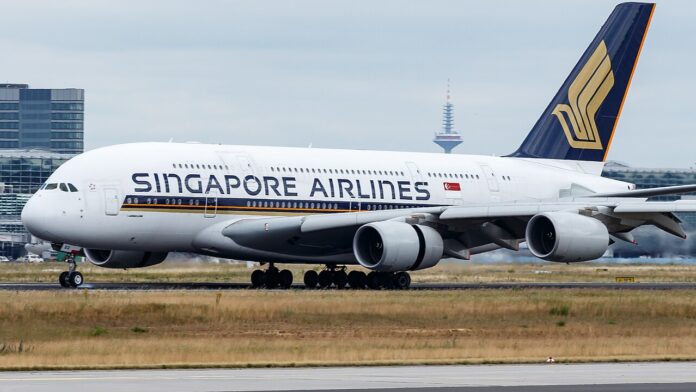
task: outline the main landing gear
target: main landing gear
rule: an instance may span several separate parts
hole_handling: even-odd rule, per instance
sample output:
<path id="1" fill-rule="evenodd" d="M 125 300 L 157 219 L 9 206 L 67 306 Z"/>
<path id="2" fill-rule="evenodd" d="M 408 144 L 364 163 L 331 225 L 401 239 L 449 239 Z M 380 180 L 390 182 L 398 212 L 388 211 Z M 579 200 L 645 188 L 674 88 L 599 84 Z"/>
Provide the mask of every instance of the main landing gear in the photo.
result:
<path id="1" fill-rule="evenodd" d="M 270 289 L 279 288 L 287 289 L 290 288 L 293 282 L 293 276 L 291 271 L 287 270 L 278 270 L 273 263 L 270 263 L 268 269 L 264 270 L 254 270 L 251 275 L 251 282 L 252 288 L 261 288 L 261 287 Z"/>
<path id="2" fill-rule="evenodd" d="M 70 255 L 67 261 L 69 264 L 69 270 L 62 272 L 59 276 L 59 282 L 62 287 L 67 288 L 71 287 L 76 288 L 80 286 L 84 283 L 84 279 L 82 274 L 76 270 L 76 264 L 74 256 Z"/>
<path id="3" fill-rule="evenodd" d="M 366 288 L 375 289 L 409 289 L 411 281 L 410 275 L 406 272 L 397 272 L 397 273 L 373 271 L 367 274 L 361 271 L 350 271 L 350 273 L 346 273 L 346 266 L 338 267 L 334 265 L 327 265 L 327 268 L 318 273 L 313 270 L 305 271 L 304 280 L 305 287 L 309 289 L 322 288 L 328 288 L 332 287 L 342 289 L 348 286 L 353 289 L 362 289 Z"/>
<path id="4" fill-rule="evenodd" d="M 363 271 L 353 270 L 348 273 L 345 266 L 339 266 L 332 264 L 328 264 L 325 269 L 319 272 L 312 270 L 306 271 L 303 278 L 305 289 L 326 289 L 330 288 L 343 289 L 348 287 L 352 289 L 363 289 L 367 288 L 375 290 L 382 289 L 409 289 L 411 282 L 411 278 L 408 272 L 384 272 L 372 271 L 367 274 Z M 251 288 L 258 288 L 277 289 L 275 288 L 287 289 L 291 287 L 293 282 L 293 273 L 288 270 L 279 270 L 273 263 L 269 263 L 269 267 L 265 270 L 259 269 L 253 271 L 251 275 Z"/>

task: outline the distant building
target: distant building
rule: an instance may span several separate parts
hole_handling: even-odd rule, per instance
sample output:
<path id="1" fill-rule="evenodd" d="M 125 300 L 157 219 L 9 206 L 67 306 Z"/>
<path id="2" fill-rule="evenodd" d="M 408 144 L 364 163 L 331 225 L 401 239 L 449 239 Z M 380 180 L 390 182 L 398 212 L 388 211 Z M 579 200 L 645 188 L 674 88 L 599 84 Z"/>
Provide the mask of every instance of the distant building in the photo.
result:
<path id="1" fill-rule="evenodd" d="M 651 227 L 641 227 L 634 232 L 638 245 L 634 245 L 618 242 L 612 246 L 615 257 L 633 257 L 644 256 L 657 257 L 680 256 L 696 256 L 696 213 L 679 213 L 679 217 L 684 223 L 684 229 L 690 234 L 685 241 Z M 605 167 L 602 176 L 636 184 L 636 189 L 692 184 L 696 184 L 696 169 L 690 168 L 635 168 L 616 162 L 608 162 Z M 651 200 L 661 200 L 668 201 L 680 199 L 693 199 L 696 194 L 653 197 Z"/>
<path id="2" fill-rule="evenodd" d="M 25 149 L 38 148 L 54 152 L 75 155 L 84 152 L 84 90 L 71 88 L 63 89 L 34 89 L 25 84 L 0 84 L 0 148 Z"/>
<path id="3" fill-rule="evenodd" d="M 24 244 L 31 241 L 31 236 L 22 225 L 21 218 L 21 211 L 28 200 L 57 168 L 69 159 L 73 155 L 36 150 L 0 150 L 0 255 L 15 258 L 21 256 L 24 252 Z"/>
<path id="4" fill-rule="evenodd" d="M 447 97 L 446 102 L 443 108 L 442 131 L 435 134 L 434 143 L 443 148 L 445 153 L 450 154 L 453 148 L 454 148 L 463 142 L 460 134 L 453 130 L 454 122 L 453 110 L 454 106 L 450 101 L 450 93 L 449 82 L 448 80 Z"/>
<path id="5" fill-rule="evenodd" d="M 636 188 L 640 189 L 669 186 L 696 184 L 696 169 L 690 168 L 639 168 L 633 167 L 617 162 L 611 161 L 606 164 L 602 174 L 605 177 L 636 184 Z M 696 193 L 684 195 L 671 195 L 654 197 L 650 200 L 655 200 L 670 201 L 682 198 L 691 198 L 696 197 Z M 696 230 L 696 214 L 692 213 L 684 213 L 679 215 L 690 227 Z"/>

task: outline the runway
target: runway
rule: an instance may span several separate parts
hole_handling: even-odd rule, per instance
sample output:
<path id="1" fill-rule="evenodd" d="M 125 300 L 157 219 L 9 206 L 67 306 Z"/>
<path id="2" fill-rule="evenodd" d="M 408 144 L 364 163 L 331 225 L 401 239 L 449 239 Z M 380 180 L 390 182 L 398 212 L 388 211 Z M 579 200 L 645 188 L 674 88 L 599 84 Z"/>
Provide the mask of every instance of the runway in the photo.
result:
<path id="1" fill-rule="evenodd" d="M 413 283 L 410 290 L 505 290 L 528 289 L 595 289 L 628 290 L 696 290 L 696 283 L 595 283 L 572 282 L 565 283 L 557 282 L 503 282 L 499 283 Z M 238 283 L 209 283 L 201 282 L 165 283 L 153 282 L 131 283 L 115 283 L 111 282 L 99 283 L 92 283 L 86 282 L 79 289 L 108 290 L 237 290 L 251 289 L 250 284 Z M 63 288 L 57 283 L 8 283 L 0 283 L 0 290 L 19 291 L 29 291 L 68 290 Z M 291 289 L 306 290 L 302 284 L 295 284 Z"/>
<path id="2" fill-rule="evenodd" d="M 676 392 L 696 390 L 696 362 L 665 362 L 661 363 L 644 363 L 504 365 L 372 367 L 314 368 L 246 369 L 162 370 L 71 371 L 55 372 L 0 372 L 0 390 L 17 392 L 34 391 L 66 392 L 81 391 L 122 392 L 142 391 L 157 392 L 200 391 L 218 392 L 227 391 L 265 391 L 298 390 L 326 391 L 339 390 L 390 391 L 436 391 L 440 392 L 459 391 L 503 392 L 520 391 L 566 392 L 585 391 L 661 391 Z"/>

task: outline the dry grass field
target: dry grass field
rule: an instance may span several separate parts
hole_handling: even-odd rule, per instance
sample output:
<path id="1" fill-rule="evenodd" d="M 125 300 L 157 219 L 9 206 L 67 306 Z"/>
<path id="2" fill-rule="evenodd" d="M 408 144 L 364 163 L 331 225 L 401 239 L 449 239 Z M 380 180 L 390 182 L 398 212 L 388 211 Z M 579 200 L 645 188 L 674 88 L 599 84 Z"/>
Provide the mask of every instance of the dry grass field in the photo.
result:
<path id="1" fill-rule="evenodd" d="M 366 291 L 282 291 L 242 290 L 219 292 L 184 291 L 120 292 L 67 290 L 51 292 L 3 292 L 0 298 L 0 369 L 77 367 L 246 366 L 349 364 L 539 362 L 551 355 L 560 361 L 610 360 L 696 359 L 696 292 L 683 290 L 668 291 L 544 290 L 503 290 L 374 292 Z"/>
<path id="2" fill-rule="evenodd" d="M 638 282 L 696 282 L 696 265 L 679 264 L 661 265 L 643 263 L 631 264 L 597 263 L 581 263 L 568 265 L 555 263 L 506 264 L 502 263 L 487 264 L 466 262 L 444 262 L 433 268 L 412 273 L 413 282 L 613 282 L 616 276 L 634 276 Z M 167 262 L 159 265 L 142 269 L 120 270 L 107 269 L 94 266 L 88 263 L 80 263 L 79 268 L 88 282 L 247 282 L 251 271 L 245 264 L 186 262 Z M 55 282 L 60 271 L 68 269 L 65 263 L 48 262 L 37 264 L 0 263 L 0 282 Z M 304 265 L 294 267 L 282 264 L 280 268 L 289 268 L 294 271 L 296 282 L 301 282 L 302 274 L 308 266 Z"/>

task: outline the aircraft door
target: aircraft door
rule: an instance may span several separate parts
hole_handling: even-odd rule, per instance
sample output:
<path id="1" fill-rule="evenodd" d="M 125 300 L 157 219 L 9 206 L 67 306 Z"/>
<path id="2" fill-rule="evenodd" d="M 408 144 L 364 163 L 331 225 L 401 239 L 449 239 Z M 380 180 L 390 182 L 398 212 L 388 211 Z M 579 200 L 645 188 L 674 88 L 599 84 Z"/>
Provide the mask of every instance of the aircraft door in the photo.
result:
<path id="1" fill-rule="evenodd" d="M 105 187 L 103 190 L 105 205 L 105 214 L 108 216 L 114 216 L 118 215 L 120 208 L 120 201 L 119 192 L 117 188 L 113 187 Z"/>
<path id="2" fill-rule="evenodd" d="M 258 177 L 254 164 L 248 154 L 244 152 L 219 152 L 218 154 L 229 168 L 233 170 L 236 168 L 238 172 L 233 173 L 239 175 L 241 181 L 245 181 L 246 176 L 254 176 Z M 252 184 L 248 184 L 253 188 L 257 185 Z"/>
<path id="3" fill-rule="evenodd" d="M 212 218 L 216 217 L 218 205 L 218 193 L 216 189 L 206 194 L 206 201 L 204 215 L 205 218 Z"/>
<path id="4" fill-rule="evenodd" d="M 422 175 L 419 168 L 418 167 L 414 162 L 406 162 L 406 164 L 413 182 L 418 182 L 422 181 Z"/>
<path id="5" fill-rule="evenodd" d="M 494 172 L 490 166 L 486 165 L 481 165 L 482 170 L 485 177 L 487 181 L 489 190 L 492 192 L 498 192 L 499 190 L 499 185 L 496 177 Z"/>

